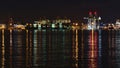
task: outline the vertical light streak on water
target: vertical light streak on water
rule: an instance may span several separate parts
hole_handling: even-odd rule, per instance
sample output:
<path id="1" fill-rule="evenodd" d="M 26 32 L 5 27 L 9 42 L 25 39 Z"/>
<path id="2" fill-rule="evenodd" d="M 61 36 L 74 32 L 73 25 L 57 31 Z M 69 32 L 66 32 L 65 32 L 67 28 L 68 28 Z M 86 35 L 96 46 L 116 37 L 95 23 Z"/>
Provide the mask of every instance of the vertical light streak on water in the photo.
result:
<path id="1" fill-rule="evenodd" d="M 76 61 L 76 65 L 75 63 L 76 68 L 78 68 L 78 30 L 76 30 L 76 35 L 75 40 L 76 44 L 75 47 L 76 51 L 75 49 L 76 56 L 75 54 Z"/>
<path id="2" fill-rule="evenodd" d="M 47 40 L 46 35 L 46 30 L 42 30 L 42 44 L 43 54 L 42 58 L 43 56 L 43 66 L 47 65 L 46 64 L 47 59 L 47 55 L 46 42 L 46 38 Z"/>
<path id="3" fill-rule="evenodd" d="M 29 63 L 28 59 L 29 61 L 29 54 L 27 53 L 29 53 L 28 40 L 28 30 L 26 30 L 26 67 L 30 66 L 29 65 L 28 61 Z"/>
<path id="4" fill-rule="evenodd" d="M 73 43 L 72 47 L 73 51 L 72 49 L 73 55 L 73 59 L 75 59 L 75 46 L 74 48 L 75 44 L 75 38 L 74 31 L 73 29 L 72 41 L 72 45 Z"/>
<path id="5" fill-rule="evenodd" d="M 34 46 L 33 47 L 34 55 L 33 53 L 34 57 L 33 63 L 36 67 L 37 66 L 37 62 L 36 64 L 37 60 L 37 47 L 38 49 L 37 44 L 37 30 L 34 30 L 34 39 L 33 37 L 34 41 L 33 39 Z"/>
<path id="6" fill-rule="evenodd" d="M 108 47 L 110 48 L 111 41 L 110 37 L 111 39 L 110 35 L 110 31 L 109 29 L 108 36 Z M 109 53 L 110 53 L 110 52 L 109 51 Z"/>
<path id="7" fill-rule="evenodd" d="M 63 49 L 64 47 L 65 48 L 65 41 L 66 41 L 65 38 L 65 32 L 66 31 L 62 30 L 63 35 L 62 36 L 62 41 Z M 65 51 L 65 49 L 64 49 L 63 50 L 64 53 Z"/>
<path id="8" fill-rule="evenodd" d="M 73 30 L 72 43 L 73 44 L 72 47 L 73 51 L 72 49 L 73 55 L 73 59 L 75 63 L 73 64 L 74 66 L 72 67 L 77 68 L 76 66 L 79 64 L 77 64 L 76 55 L 76 32 L 78 31 L 74 30 Z"/>
<path id="9" fill-rule="evenodd" d="M 115 58 L 115 31 L 113 29 L 112 34 L 112 47 L 111 45 L 112 49 L 111 55 L 112 53 L 111 57 L 114 58 Z M 114 62 L 114 59 L 111 61 Z"/>
<path id="10" fill-rule="evenodd" d="M 82 56 L 81 57 L 83 60 L 84 56 L 84 38 L 83 29 L 82 31 L 82 37 L 81 35 L 82 38 L 81 39 L 82 43 L 81 41 L 82 49 Z"/>
<path id="11" fill-rule="evenodd" d="M 84 59 L 84 37 L 83 30 L 82 30 L 81 43 L 82 48 L 81 53 L 81 59 Z M 84 67 L 84 64 L 83 64 L 82 63 L 82 68 Z M 84 63 L 84 60 L 83 62 Z"/>
<path id="12" fill-rule="evenodd" d="M 113 29 L 112 34 L 112 48 L 115 48 L 115 31 Z M 114 55 L 114 51 L 112 55 L 113 57 Z"/>
<path id="13" fill-rule="evenodd" d="M 111 42 L 112 42 L 111 39 L 111 30 L 109 30 L 108 33 L 108 62 L 110 65 L 107 66 L 110 67 L 111 67 Z"/>
<path id="14" fill-rule="evenodd" d="M 32 48 L 33 50 L 32 45 L 32 41 L 33 43 L 32 38 L 32 31 L 30 31 L 30 32 L 29 36 L 30 34 L 29 41 L 30 42 L 29 49 L 29 59 L 27 60 L 31 60 L 29 62 L 32 66 L 32 59 L 31 61 L 32 57 Z"/>
<path id="15" fill-rule="evenodd" d="M 114 64 L 111 64 L 112 60 L 112 41 L 113 43 L 112 38 L 112 34 L 111 36 L 112 30 L 109 30 L 108 35 L 108 63 L 109 63 L 108 67 L 110 67 Z"/>
<path id="16" fill-rule="evenodd" d="M 117 68 L 114 66 L 116 66 L 114 62 L 115 62 L 115 32 L 116 31 L 112 30 L 110 31 L 109 32 L 109 54 L 108 59 L 109 67 L 114 67 Z"/>
<path id="17" fill-rule="evenodd" d="M 62 38 L 63 43 L 63 47 L 64 49 L 65 41 L 65 32 L 66 31 L 62 30 L 63 35 Z"/>
<path id="18" fill-rule="evenodd" d="M 5 42 L 4 35 L 4 28 L 2 31 L 2 67 L 0 68 L 6 68 L 4 67 L 5 65 L 5 47 L 4 40 Z"/>
<path id="19" fill-rule="evenodd" d="M 99 48 L 98 46 L 99 50 L 99 57 L 101 57 L 101 51 L 102 47 L 101 42 L 101 30 L 99 30 L 99 38 L 98 43 L 99 41 Z"/>
<path id="20" fill-rule="evenodd" d="M 13 43 L 12 38 L 12 30 L 10 28 L 10 68 L 12 68 L 12 41 Z"/>
<path id="21" fill-rule="evenodd" d="M 48 39 L 48 54 L 49 58 L 48 56 L 48 61 L 47 65 L 48 67 L 52 65 L 50 64 L 52 59 L 51 57 L 52 55 L 52 43 L 51 45 L 52 41 L 51 37 L 52 39 L 51 35 L 51 31 L 48 31 L 47 37 Z"/>
<path id="22" fill-rule="evenodd" d="M 89 57 L 89 68 L 97 68 L 97 62 L 98 64 L 97 58 L 97 54 L 98 56 L 97 51 L 98 51 L 97 46 L 97 34 L 93 29 L 92 32 L 90 34 L 90 39 L 89 37 L 90 41 L 89 40 L 90 44 L 89 42 L 90 46 Z"/>
<path id="23" fill-rule="evenodd" d="M 120 68 L 120 30 L 117 30 L 116 33 L 116 41 L 115 45 L 116 43 L 116 47 L 115 50 L 116 48 L 115 54 L 116 58 L 115 62 L 116 61 L 117 68 Z"/>
<path id="24" fill-rule="evenodd" d="M 91 38 L 92 42 L 91 44 L 92 48 L 91 51 L 92 49 L 91 58 L 94 58 L 94 41 L 95 43 L 94 38 L 94 30 L 92 30 L 92 40 Z"/>
<path id="25" fill-rule="evenodd" d="M 102 46 L 101 41 L 102 43 L 101 39 L 102 41 L 101 36 L 101 30 L 99 30 L 99 34 L 98 41 L 99 47 L 98 45 L 99 55 L 98 61 L 99 63 L 99 67 L 102 68 L 101 63 L 102 51 L 101 53 L 102 49 Z"/>
<path id="26" fill-rule="evenodd" d="M 94 45 L 95 47 L 94 41 L 95 43 L 94 36 L 94 30 L 92 30 L 92 34 L 91 37 L 92 35 L 91 40 L 91 54 L 90 58 L 91 56 L 90 61 L 90 67 L 88 68 L 96 68 L 95 65 L 95 50 Z"/>
<path id="27" fill-rule="evenodd" d="M 12 30 L 10 28 L 10 47 L 12 47 Z"/>

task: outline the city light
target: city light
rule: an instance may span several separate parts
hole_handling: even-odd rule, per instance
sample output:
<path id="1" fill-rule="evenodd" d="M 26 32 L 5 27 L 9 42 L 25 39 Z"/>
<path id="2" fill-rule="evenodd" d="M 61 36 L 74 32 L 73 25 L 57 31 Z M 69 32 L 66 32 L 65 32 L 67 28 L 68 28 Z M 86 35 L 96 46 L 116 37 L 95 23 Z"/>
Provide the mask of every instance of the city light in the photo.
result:
<path id="1" fill-rule="evenodd" d="M 83 17 L 83 19 L 87 20 L 87 22 L 83 22 L 85 23 L 79 21 L 75 22 L 71 19 L 67 18 L 68 19 L 64 18 L 66 19 L 61 18 L 57 19 L 57 18 L 52 20 L 48 19 L 44 19 L 36 20 L 33 22 L 27 22 L 24 24 L 21 23 L 23 22 L 17 23 L 16 22 L 18 21 L 14 21 L 13 18 L 10 18 L 8 22 L 8 24 L 0 24 L 0 29 L 11 29 L 9 30 L 14 29 L 23 29 L 21 30 L 30 29 L 40 29 L 38 30 L 45 29 L 74 29 L 72 30 L 77 29 L 84 30 L 82 29 L 87 30 L 91 30 L 91 29 L 95 30 L 99 30 L 104 29 L 102 30 L 106 29 L 104 30 L 109 29 L 113 29 L 117 30 L 120 29 L 120 20 L 118 19 L 117 18 L 116 22 L 112 23 L 104 23 L 100 21 L 102 20 L 101 16 L 98 16 L 96 11 L 92 12 L 91 10 L 88 15 L 88 17 Z M 100 25 L 103 24 L 105 25 Z"/>

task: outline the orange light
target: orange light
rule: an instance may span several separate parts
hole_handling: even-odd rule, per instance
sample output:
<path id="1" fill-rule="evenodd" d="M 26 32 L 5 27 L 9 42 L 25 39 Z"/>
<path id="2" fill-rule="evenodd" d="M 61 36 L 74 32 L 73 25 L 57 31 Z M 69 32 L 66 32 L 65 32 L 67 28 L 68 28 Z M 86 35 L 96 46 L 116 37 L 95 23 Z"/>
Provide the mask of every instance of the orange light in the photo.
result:
<path id="1" fill-rule="evenodd" d="M 79 23 L 74 24 L 77 26 L 78 24 Z"/>

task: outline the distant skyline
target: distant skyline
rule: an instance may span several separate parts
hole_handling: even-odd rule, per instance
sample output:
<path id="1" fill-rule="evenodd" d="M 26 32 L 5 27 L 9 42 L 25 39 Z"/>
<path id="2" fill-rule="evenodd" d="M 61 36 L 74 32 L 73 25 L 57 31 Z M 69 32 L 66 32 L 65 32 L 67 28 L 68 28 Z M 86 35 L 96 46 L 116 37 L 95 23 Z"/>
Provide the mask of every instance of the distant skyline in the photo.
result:
<path id="1" fill-rule="evenodd" d="M 0 2 L 0 19 L 2 19 L 10 17 L 24 18 L 25 17 L 41 17 L 39 16 L 53 17 L 60 16 L 65 17 L 63 16 L 72 17 L 80 17 L 82 20 L 82 17 L 87 16 L 88 16 L 88 12 L 91 11 L 97 11 L 98 13 L 98 15 L 103 16 L 106 20 L 110 18 L 119 18 L 120 16 L 120 7 L 119 7 L 120 5 L 118 0 L 19 0 L 21 1 L 16 0 L 12 0 L 10 1 L 4 1 Z"/>

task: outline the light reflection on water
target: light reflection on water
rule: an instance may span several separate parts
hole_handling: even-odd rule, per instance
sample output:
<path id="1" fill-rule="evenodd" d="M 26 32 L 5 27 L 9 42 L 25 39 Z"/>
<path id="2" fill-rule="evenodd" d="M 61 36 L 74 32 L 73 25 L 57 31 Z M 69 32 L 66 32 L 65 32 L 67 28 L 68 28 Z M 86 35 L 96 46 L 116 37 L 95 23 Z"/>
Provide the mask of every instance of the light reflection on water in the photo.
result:
<path id="1" fill-rule="evenodd" d="M 2 30 L 2 48 L 1 46 L 2 50 L 2 54 L 1 52 L 2 56 L 1 59 L 2 57 L 2 67 L 0 68 L 4 68 L 5 64 L 5 46 L 4 39 L 5 41 L 4 36 L 4 30 Z"/>
<path id="2" fill-rule="evenodd" d="M 74 68 L 78 68 L 78 50 L 79 52 L 78 47 L 78 30 L 74 30 L 73 33 L 73 43 L 72 47 L 73 51 L 73 58 L 75 62 L 74 65 L 73 63 Z"/>
<path id="3" fill-rule="evenodd" d="M 43 29 L 45 30 L 0 30 L 0 55 L 1 59 L 0 60 L 0 64 L 1 68 L 44 68 L 119 68 L 120 66 L 120 31 L 118 30 L 67 30 L 63 29 L 59 30 L 55 29 L 47 30 Z"/>
<path id="4" fill-rule="evenodd" d="M 120 68 L 120 63 L 119 65 L 120 61 L 120 31 L 116 32 L 116 34 L 115 41 L 116 39 L 115 45 L 116 43 L 115 50 L 115 55 L 116 57 L 115 56 L 116 62 L 115 63 L 117 64 L 115 65 L 119 67 L 117 68 Z"/>
<path id="5" fill-rule="evenodd" d="M 92 30 L 91 32 L 90 30 L 89 41 L 89 51 L 88 55 L 89 53 L 88 59 L 89 57 L 88 64 L 89 64 L 88 67 L 91 68 L 98 68 L 97 65 L 97 60 L 98 54 L 97 49 L 98 51 L 97 46 L 98 46 L 97 43 L 97 39 L 98 41 L 97 37 L 97 33 Z"/>

